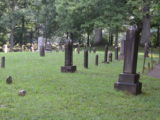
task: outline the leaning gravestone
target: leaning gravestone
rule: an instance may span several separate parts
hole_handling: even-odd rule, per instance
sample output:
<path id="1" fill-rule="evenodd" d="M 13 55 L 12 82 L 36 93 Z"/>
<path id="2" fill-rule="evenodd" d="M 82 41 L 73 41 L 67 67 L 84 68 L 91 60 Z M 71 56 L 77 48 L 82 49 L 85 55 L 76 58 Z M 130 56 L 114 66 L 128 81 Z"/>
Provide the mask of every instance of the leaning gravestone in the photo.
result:
<path id="1" fill-rule="evenodd" d="M 73 44 L 71 40 L 67 40 L 65 44 L 65 66 L 61 67 L 61 72 L 75 72 L 76 70 L 76 66 L 73 66 Z"/>
<path id="2" fill-rule="evenodd" d="M 138 48 L 139 42 L 137 38 L 137 28 L 133 26 L 130 26 L 128 29 L 126 38 L 125 47 L 124 61 L 123 74 L 122 72 L 119 76 L 119 81 L 114 84 L 114 88 L 116 88 L 118 90 L 126 91 L 132 94 L 136 95 L 141 93 L 142 83 L 139 82 L 139 79 L 140 75 L 136 73 L 137 63 L 138 52 Z"/>

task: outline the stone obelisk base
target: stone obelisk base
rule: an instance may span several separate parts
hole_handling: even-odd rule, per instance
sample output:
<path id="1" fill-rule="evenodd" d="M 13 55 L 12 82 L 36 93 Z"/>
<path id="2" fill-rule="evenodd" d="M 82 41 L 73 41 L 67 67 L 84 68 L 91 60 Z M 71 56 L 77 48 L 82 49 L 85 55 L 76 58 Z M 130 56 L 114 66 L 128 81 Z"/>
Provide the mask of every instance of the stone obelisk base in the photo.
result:
<path id="1" fill-rule="evenodd" d="M 62 66 L 61 68 L 61 72 L 66 72 L 64 73 L 70 72 L 71 72 L 71 73 L 76 71 L 77 67 L 76 69 L 76 66 Z"/>
<path id="2" fill-rule="evenodd" d="M 114 86 L 115 89 L 125 91 L 134 95 L 140 94 L 141 92 L 142 87 L 142 83 L 140 82 L 139 81 L 139 74 L 131 74 L 123 73 L 119 75 L 119 78 L 118 82 L 115 83 Z"/>

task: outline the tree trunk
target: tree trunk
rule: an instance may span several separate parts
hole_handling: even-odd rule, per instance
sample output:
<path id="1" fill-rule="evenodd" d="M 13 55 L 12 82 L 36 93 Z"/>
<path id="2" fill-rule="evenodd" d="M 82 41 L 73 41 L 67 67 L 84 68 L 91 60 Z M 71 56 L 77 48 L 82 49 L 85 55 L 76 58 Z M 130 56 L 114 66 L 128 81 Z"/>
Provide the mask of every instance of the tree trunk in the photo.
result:
<path id="1" fill-rule="evenodd" d="M 11 20 L 11 27 L 10 40 L 10 51 L 13 51 L 14 43 L 14 33 L 15 25 L 15 21 L 13 17 Z M 10 7 L 12 12 L 14 13 L 15 12 L 15 8 L 16 4 L 15 0 L 14 0 L 12 1 L 11 2 Z"/>
<path id="2" fill-rule="evenodd" d="M 158 28 L 157 33 L 157 44 L 160 48 L 160 26 L 158 26 L 157 30 Z"/>
<path id="3" fill-rule="evenodd" d="M 90 35 L 88 31 L 87 35 L 88 39 L 87 37 L 87 47 L 89 47 L 90 43 Z"/>
<path id="4" fill-rule="evenodd" d="M 69 39 L 69 32 L 68 33 L 67 31 L 66 36 L 67 34 L 66 39 Z"/>
<path id="5" fill-rule="evenodd" d="M 137 32 L 138 30 L 137 35 L 137 40 L 138 38 L 140 43 L 142 29 L 142 21 L 139 21 L 137 24 Z"/>
<path id="6" fill-rule="evenodd" d="M 14 25 L 13 24 L 15 23 L 12 23 L 11 31 L 10 38 L 10 51 L 13 51 L 14 43 Z"/>
<path id="7" fill-rule="evenodd" d="M 118 27 L 116 28 L 115 39 L 115 47 L 119 46 L 118 45 Z"/>
<path id="8" fill-rule="evenodd" d="M 40 33 L 38 21 L 35 23 L 35 37 L 37 41 L 38 39 L 38 38 L 40 35 Z"/>
<path id="9" fill-rule="evenodd" d="M 144 44 L 149 42 L 150 38 L 150 18 L 149 11 L 150 9 L 149 4 L 146 4 L 144 7 L 143 11 L 144 15 L 143 19 L 142 23 L 143 22 L 142 30 L 141 41 L 141 45 L 145 45 Z"/>
<path id="10" fill-rule="evenodd" d="M 33 31 L 31 29 L 30 36 L 30 43 L 33 43 Z"/>
<path id="11" fill-rule="evenodd" d="M 48 25 L 47 27 L 48 23 L 48 12 L 47 7 L 48 9 L 48 4 L 45 4 L 46 9 L 47 11 L 46 10 L 47 13 L 45 19 L 45 32 L 44 30 L 45 36 L 44 36 L 46 44 L 47 44 L 48 40 Z"/>
<path id="12" fill-rule="evenodd" d="M 21 44 L 22 44 L 26 43 L 24 41 L 25 27 L 25 17 L 23 15 L 22 20 L 22 29 L 21 33 L 22 31 L 21 36 Z"/>
<path id="13" fill-rule="evenodd" d="M 109 32 L 109 46 L 112 46 L 113 44 L 113 34 L 111 30 Z"/>
<path id="14" fill-rule="evenodd" d="M 70 38 L 72 41 L 73 43 L 74 37 L 74 33 L 70 32 Z"/>

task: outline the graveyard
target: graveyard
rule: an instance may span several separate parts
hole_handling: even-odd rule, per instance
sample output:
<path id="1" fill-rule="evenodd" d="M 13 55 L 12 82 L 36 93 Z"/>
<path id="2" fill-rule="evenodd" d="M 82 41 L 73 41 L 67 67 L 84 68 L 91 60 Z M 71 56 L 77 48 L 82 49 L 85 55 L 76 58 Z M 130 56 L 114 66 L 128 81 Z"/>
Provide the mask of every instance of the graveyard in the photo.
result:
<path id="1" fill-rule="evenodd" d="M 0 3 L 0 120 L 160 120 L 160 29 L 160 0 L 1 0 Z"/>
<path id="2" fill-rule="evenodd" d="M 119 61 L 113 60 L 113 62 L 109 64 L 102 63 L 104 54 L 103 50 L 99 50 L 96 54 L 94 53 L 89 54 L 89 62 L 88 69 L 83 68 L 83 51 L 79 55 L 74 51 L 74 64 L 77 65 L 77 71 L 74 73 L 61 73 L 60 68 L 64 63 L 64 52 L 58 52 L 46 53 L 46 57 L 39 57 L 39 53 L 29 53 L 31 52 L 0 54 L 6 56 L 6 69 L 0 69 L 1 75 L 1 80 L 0 84 L 1 88 L 0 101 L 0 116 L 2 120 L 9 119 L 13 120 L 32 119 L 46 120 L 55 119 L 64 119 L 68 120 L 73 119 L 118 119 L 128 119 L 128 117 L 131 119 L 142 120 L 159 119 L 159 86 L 160 82 L 159 79 L 153 78 L 146 75 L 141 75 L 140 80 L 143 84 L 142 94 L 137 96 L 131 95 L 130 94 L 117 91 L 113 88 L 113 84 L 118 80 L 118 74 L 122 72 L 123 65 L 123 61 Z M 141 72 L 142 65 L 143 61 L 143 51 L 139 52 L 137 72 Z M 25 89 L 27 93 L 25 97 L 19 97 L 16 92 L 20 89 Z M 13 77 L 13 81 L 12 85 L 7 85 L 5 82 L 6 76 L 10 76 L 9 75 Z M 99 56 L 99 66 L 96 66 L 94 60 L 97 53 Z M 158 61 L 158 54 L 154 54 L 154 59 Z"/>

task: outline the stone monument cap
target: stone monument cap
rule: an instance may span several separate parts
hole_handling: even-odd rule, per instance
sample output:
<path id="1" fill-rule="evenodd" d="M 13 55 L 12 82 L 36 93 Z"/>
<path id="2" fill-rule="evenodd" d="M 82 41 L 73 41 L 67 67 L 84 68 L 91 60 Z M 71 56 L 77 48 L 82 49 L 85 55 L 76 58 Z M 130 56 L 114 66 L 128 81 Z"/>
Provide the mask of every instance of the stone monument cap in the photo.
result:
<path id="1" fill-rule="evenodd" d="M 137 30 L 137 26 L 135 25 L 131 26 L 130 27 L 129 25 L 128 30 L 134 31 L 132 30 Z"/>

